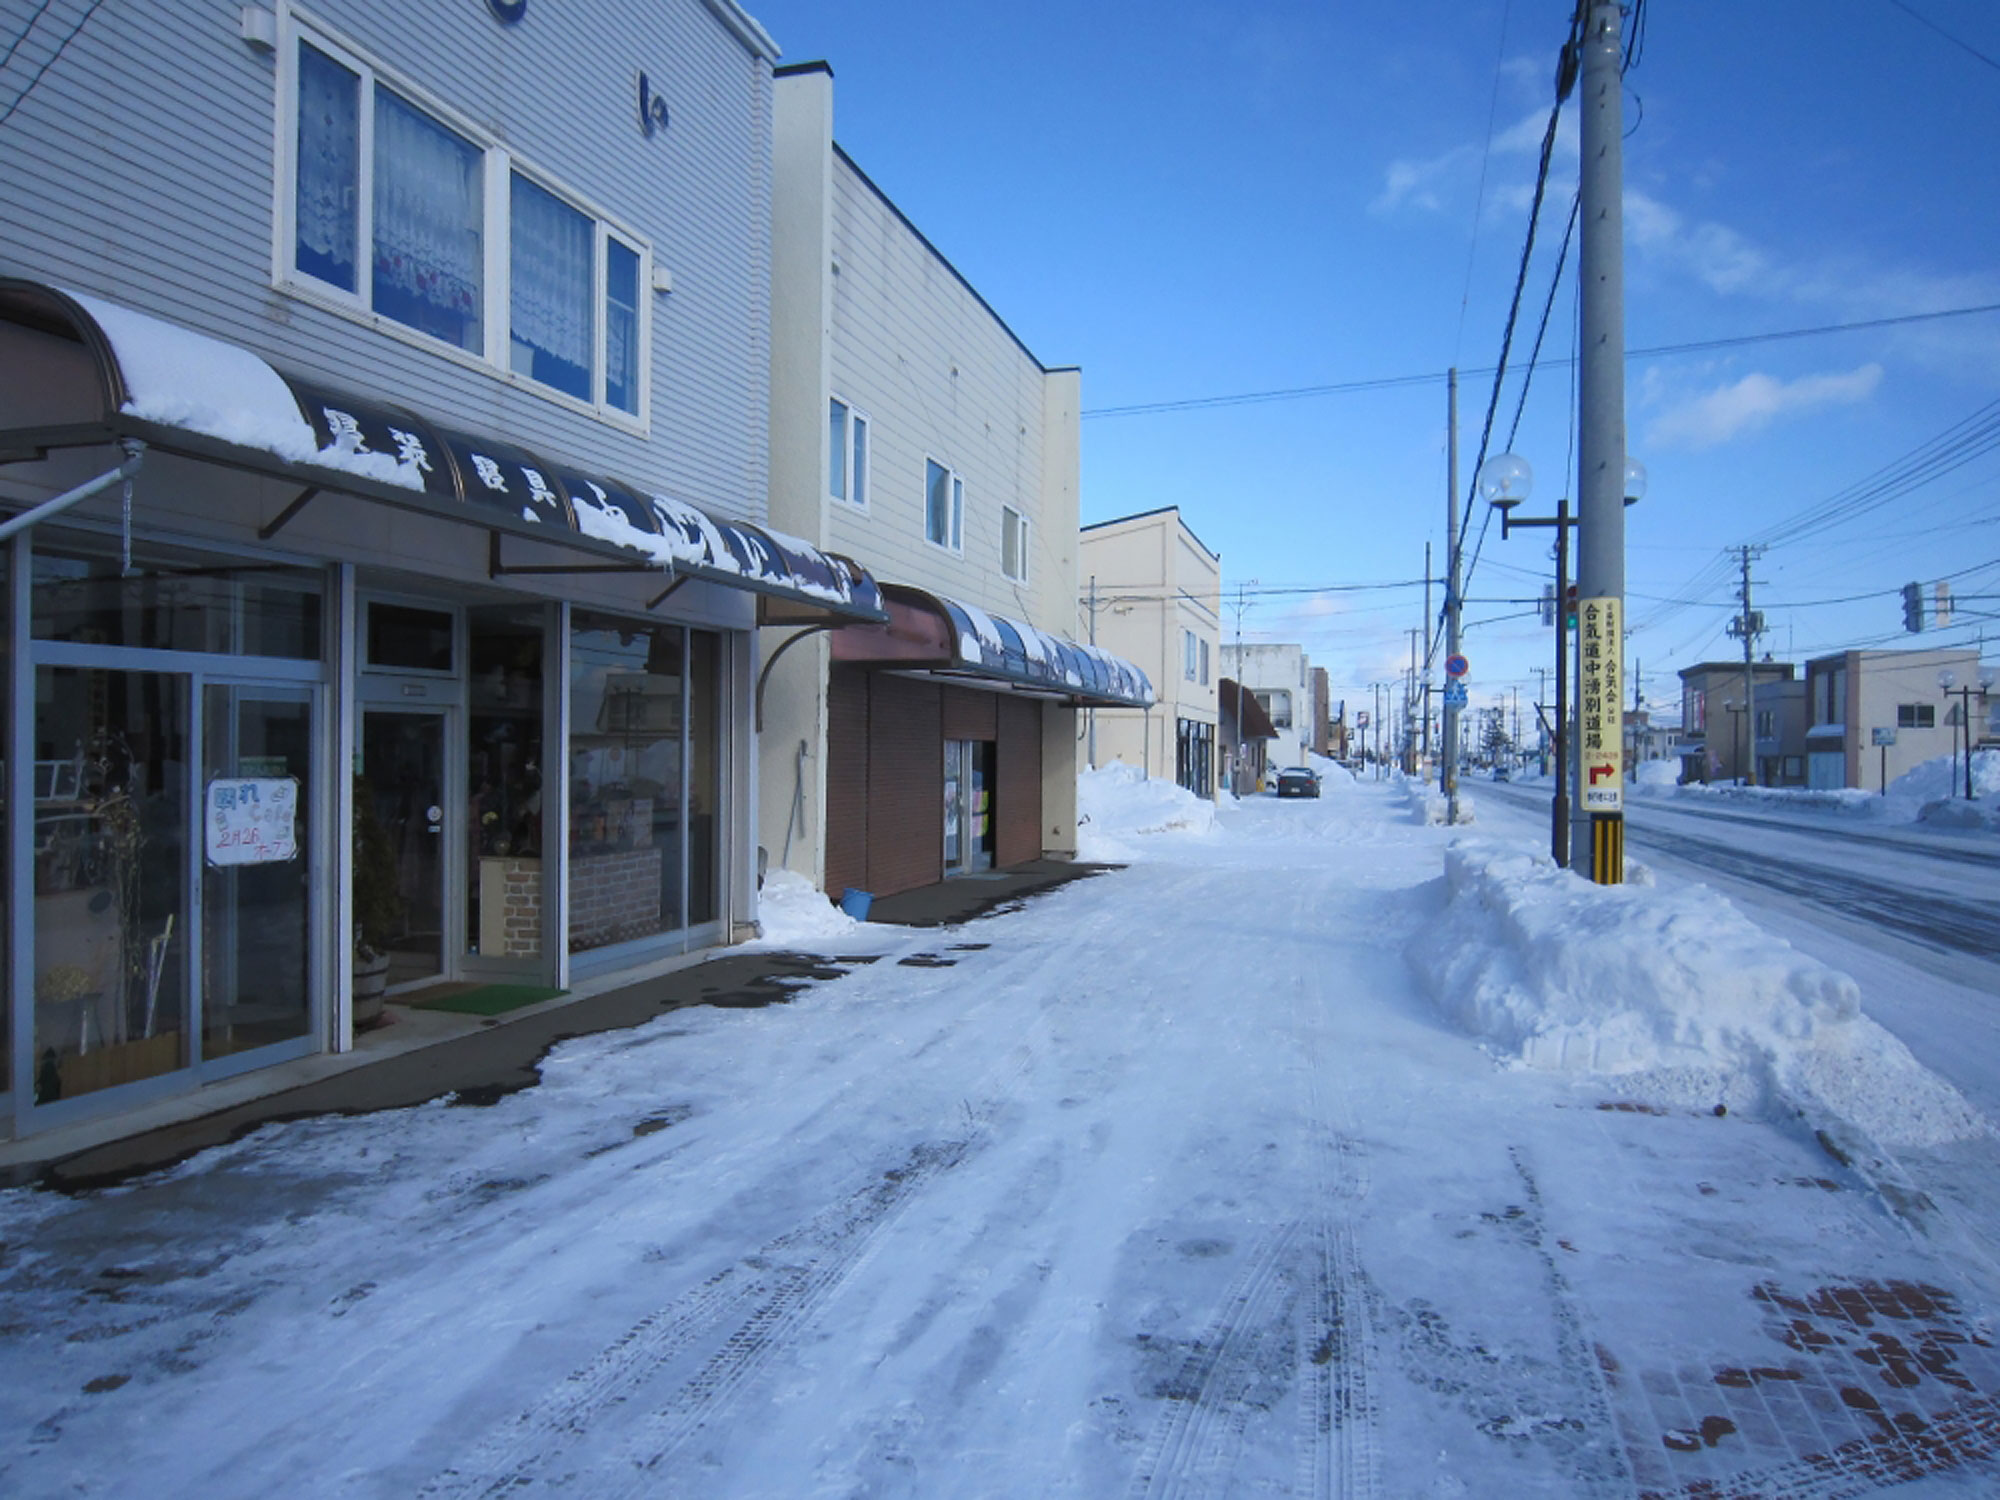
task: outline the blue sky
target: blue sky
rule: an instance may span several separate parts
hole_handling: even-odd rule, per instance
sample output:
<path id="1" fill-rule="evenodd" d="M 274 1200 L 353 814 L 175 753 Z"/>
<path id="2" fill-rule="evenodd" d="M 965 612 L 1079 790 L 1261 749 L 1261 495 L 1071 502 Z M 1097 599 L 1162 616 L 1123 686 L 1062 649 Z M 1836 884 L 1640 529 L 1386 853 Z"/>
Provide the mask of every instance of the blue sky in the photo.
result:
<path id="1" fill-rule="evenodd" d="M 1400 674 L 1422 614 L 1425 543 L 1444 572 L 1446 368 L 1460 367 L 1460 462 L 1470 483 L 1570 7 L 1565 0 L 1411 0 L 962 5 L 755 0 L 749 7 L 793 61 L 826 60 L 835 69 L 837 138 L 1046 363 L 1083 367 L 1085 522 L 1173 504 L 1223 561 L 1230 637 L 1241 585 L 1243 639 L 1301 642 L 1347 698 Z M 1642 52 L 1626 81 L 1627 349 L 1648 350 L 2000 303 L 2000 15 L 1987 0 L 1648 0 Z M 1651 702 L 1677 702 L 1676 668 L 1741 653 L 1723 627 L 1735 608 L 1734 546 L 1769 542 L 1751 575 L 1770 632 L 1758 645 L 1784 661 L 1854 646 L 1976 643 L 1977 621 L 1917 637 L 1901 633 L 1901 585 L 1947 577 L 2000 613 L 2000 406 L 2000 312 L 1631 358 L 1627 370 L 1628 448 L 1650 471 L 1649 495 L 1627 515 L 1628 648 Z M 1533 685 L 1553 642 L 1522 606 L 1552 574 L 1547 531 L 1501 539 L 1493 526 L 1467 588 L 1473 703 Z M 1572 273 L 1566 273 L 1514 445 L 1537 472 L 1528 515 L 1572 491 Z M 1566 110 L 1513 354 L 1517 368 L 1534 342 L 1575 180 L 1574 110 Z M 1376 381 L 1378 388 L 1119 416 L 1105 409 Z M 1928 444 L 1951 449 L 1925 483 L 1870 500 L 1871 485 Z M 1502 388 L 1497 449 L 1521 399 L 1518 373 Z"/>

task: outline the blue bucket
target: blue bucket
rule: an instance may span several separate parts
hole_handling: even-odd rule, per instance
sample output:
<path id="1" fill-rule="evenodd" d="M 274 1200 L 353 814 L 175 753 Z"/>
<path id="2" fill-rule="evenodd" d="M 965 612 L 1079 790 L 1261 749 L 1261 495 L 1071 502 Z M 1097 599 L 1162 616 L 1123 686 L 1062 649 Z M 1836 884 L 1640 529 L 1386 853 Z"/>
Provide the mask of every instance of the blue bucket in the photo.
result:
<path id="1" fill-rule="evenodd" d="M 858 921 L 867 921 L 873 898 L 872 893 L 854 888 L 847 888 L 839 901 L 840 908 L 845 914 Z"/>

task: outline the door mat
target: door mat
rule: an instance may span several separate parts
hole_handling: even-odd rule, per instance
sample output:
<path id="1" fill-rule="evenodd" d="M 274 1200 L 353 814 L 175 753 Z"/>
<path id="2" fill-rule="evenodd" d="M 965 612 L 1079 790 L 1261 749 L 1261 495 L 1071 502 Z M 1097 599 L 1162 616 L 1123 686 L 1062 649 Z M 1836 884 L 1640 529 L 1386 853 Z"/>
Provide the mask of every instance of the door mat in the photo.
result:
<path id="1" fill-rule="evenodd" d="M 435 998 L 413 1001 L 411 1007 L 483 1016 L 492 1016 L 567 994 L 563 989 L 523 984 L 487 984 Z"/>

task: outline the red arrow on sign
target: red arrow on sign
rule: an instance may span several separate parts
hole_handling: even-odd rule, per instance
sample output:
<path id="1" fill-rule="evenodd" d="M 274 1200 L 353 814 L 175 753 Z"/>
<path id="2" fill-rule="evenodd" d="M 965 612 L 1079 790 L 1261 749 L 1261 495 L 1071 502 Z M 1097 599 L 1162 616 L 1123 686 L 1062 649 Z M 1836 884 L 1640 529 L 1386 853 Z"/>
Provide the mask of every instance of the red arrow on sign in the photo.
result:
<path id="1" fill-rule="evenodd" d="M 1616 765 L 1606 763 L 1589 767 L 1588 779 L 1590 784 L 1594 785 L 1601 779 L 1608 777 L 1616 777 Z"/>

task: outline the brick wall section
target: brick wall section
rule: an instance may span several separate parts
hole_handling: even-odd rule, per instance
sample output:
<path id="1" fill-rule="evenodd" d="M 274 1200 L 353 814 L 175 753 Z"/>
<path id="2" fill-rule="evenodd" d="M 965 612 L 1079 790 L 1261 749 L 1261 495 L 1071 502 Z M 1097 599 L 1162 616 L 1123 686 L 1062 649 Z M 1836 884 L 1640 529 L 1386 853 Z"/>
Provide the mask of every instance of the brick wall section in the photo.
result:
<path id="1" fill-rule="evenodd" d="M 503 956 L 511 959 L 539 958 L 541 950 L 542 914 L 542 881 L 540 860 L 536 859 L 517 860 L 509 859 L 503 869 L 505 888 L 503 911 L 504 941 Z"/>
<path id="2" fill-rule="evenodd" d="M 582 951 L 657 933 L 662 930 L 662 853 L 657 847 L 573 857 L 569 868 L 571 952 Z"/>

